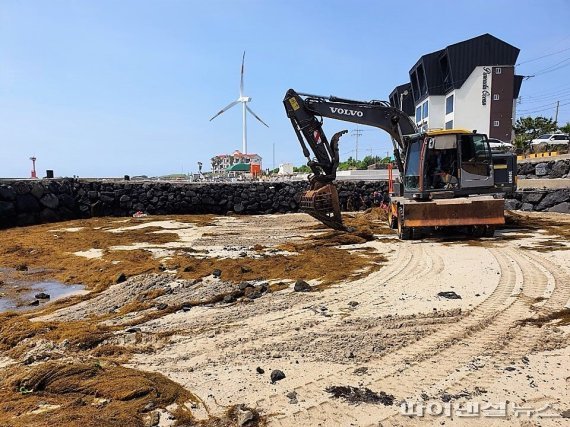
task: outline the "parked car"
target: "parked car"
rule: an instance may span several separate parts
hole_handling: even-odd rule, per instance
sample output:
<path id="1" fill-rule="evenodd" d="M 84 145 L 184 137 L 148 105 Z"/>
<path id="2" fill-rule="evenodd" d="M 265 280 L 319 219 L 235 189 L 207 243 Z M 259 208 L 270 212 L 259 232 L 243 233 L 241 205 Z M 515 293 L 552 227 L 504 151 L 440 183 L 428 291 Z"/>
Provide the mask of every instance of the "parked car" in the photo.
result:
<path id="1" fill-rule="evenodd" d="M 555 145 L 559 145 L 568 146 L 570 140 L 569 135 L 560 133 L 558 134 L 547 134 L 541 135 L 537 138 L 536 138 L 531 141 L 531 145 L 535 146 L 540 144 Z"/>
<path id="2" fill-rule="evenodd" d="M 512 151 L 514 148 L 513 144 L 506 142 L 493 138 L 489 138 L 488 141 L 492 152 L 505 152 Z"/>

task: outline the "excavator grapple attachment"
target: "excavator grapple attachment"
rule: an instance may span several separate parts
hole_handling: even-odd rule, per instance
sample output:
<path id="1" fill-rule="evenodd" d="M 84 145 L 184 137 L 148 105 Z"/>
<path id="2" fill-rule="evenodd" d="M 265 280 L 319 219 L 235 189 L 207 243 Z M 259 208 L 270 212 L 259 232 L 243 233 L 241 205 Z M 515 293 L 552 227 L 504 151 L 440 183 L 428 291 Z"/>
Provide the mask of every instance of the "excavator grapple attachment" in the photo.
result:
<path id="1" fill-rule="evenodd" d="M 342 222 L 338 193 L 335 184 L 323 184 L 320 188 L 306 191 L 301 196 L 300 205 L 301 211 L 309 214 L 327 226 L 337 230 L 347 230 Z"/>

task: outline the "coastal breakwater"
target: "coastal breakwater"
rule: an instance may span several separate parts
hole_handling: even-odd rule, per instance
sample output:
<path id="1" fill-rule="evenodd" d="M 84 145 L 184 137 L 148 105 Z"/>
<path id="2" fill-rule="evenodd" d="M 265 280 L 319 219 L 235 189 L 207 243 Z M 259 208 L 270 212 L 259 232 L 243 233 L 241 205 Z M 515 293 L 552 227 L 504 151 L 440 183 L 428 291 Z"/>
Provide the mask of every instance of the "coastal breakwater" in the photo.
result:
<path id="1" fill-rule="evenodd" d="M 55 180 L 32 180 L 6 181 L 0 184 L 0 227 L 24 226 L 33 224 L 102 216 L 131 216 L 138 211 L 151 215 L 184 214 L 263 214 L 297 212 L 299 208 L 299 193 L 308 188 L 308 182 L 199 183 L 142 182 L 132 181 L 109 181 L 59 179 Z M 338 188 L 341 205 L 346 206 L 349 198 L 365 200 L 375 191 L 381 191 L 387 188 L 387 183 L 380 181 L 373 182 L 347 182 L 339 183 Z"/>
<path id="2" fill-rule="evenodd" d="M 57 179 L 53 180 L 27 180 L 5 181 L 0 184 L 0 228 L 29 225 L 83 218 L 107 216 L 131 216 L 138 211 L 151 215 L 184 214 L 265 214 L 295 212 L 299 211 L 299 193 L 307 189 L 308 182 L 201 183 L 182 183 Z M 508 210 L 543 211 L 570 213 L 570 188 L 556 190 L 526 189 L 510 196 L 504 205 Z M 338 182 L 340 205 L 345 211 L 348 204 L 357 209 L 366 204 L 374 191 L 386 190 L 386 181 L 362 182 Z"/>

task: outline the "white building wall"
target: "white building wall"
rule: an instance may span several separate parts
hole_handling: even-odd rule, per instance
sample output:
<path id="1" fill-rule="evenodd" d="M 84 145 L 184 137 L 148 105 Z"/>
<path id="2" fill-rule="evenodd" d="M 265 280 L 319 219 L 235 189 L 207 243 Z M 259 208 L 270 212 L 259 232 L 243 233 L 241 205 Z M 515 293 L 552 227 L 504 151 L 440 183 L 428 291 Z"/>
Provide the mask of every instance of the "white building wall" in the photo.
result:
<path id="1" fill-rule="evenodd" d="M 445 96 L 430 96 L 415 106 L 416 110 L 419 106 L 421 110 L 421 119 L 415 122 L 419 130 L 423 130 L 444 128 L 444 126 Z M 426 101 L 428 104 L 428 113 L 426 117 L 424 114 Z M 417 119 L 414 116 L 412 120 Z"/>
<path id="2" fill-rule="evenodd" d="M 470 130 L 476 130 L 480 133 L 489 134 L 491 99 L 492 76 L 491 67 L 485 66 L 480 66 L 475 68 L 471 74 L 462 86 L 454 91 L 455 95 L 453 120 L 454 120 L 453 128 L 464 128 Z M 486 74 L 486 85 L 484 85 L 484 77 Z"/>
<path id="3" fill-rule="evenodd" d="M 444 105 L 444 128 L 447 128 L 447 123 L 450 122 L 452 123 L 450 127 L 448 128 L 454 128 L 455 126 L 454 120 L 455 116 L 455 91 L 452 91 L 445 96 Z M 445 109 L 447 104 L 447 99 L 451 97 L 453 96 L 453 100 L 452 111 L 449 113 L 445 113 Z"/>
<path id="4" fill-rule="evenodd" d="M 289 175 L 293 174 L 293 164 L 289 163 L 284 163 L 279 165 L 279 170 L 278 174 L 281 175 Z"/>
<path id="5" fill-rule="evenodd" d="M 445 104 L 445 96 L 428 96 L 429 104 L 428 129 L 444 129 Z"/>

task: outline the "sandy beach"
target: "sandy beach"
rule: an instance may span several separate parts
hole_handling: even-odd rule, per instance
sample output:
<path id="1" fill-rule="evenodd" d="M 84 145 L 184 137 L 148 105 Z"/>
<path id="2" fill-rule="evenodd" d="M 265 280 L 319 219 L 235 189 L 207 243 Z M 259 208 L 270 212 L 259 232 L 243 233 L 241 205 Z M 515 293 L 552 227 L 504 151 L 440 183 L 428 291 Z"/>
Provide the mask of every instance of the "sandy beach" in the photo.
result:
<path id="1" fill-rule="evenodd" d="M 362 230 L 350 237 L 323 229 L 307 215 L 292 214 L 258 217 L 154 218 L 143 221 L 92 220 L 55 229 L 39 225 L 38 233 L 74 238 L 67 258 L 88 264 L 77 272 L 88 278 L 101 263 L 126 274 L 124 280 L 107 286 L 93 281 L 90 293 L 24 315 L 30 325 L 73 325 L 82 321 L 102 334 L 95 342 L 85 346 L 77 333 L 30 333 L 10 348 L 2 347 L 2 365 L 9 366 L 8 381 L 46 363 L 70 364 L 92 362 L 163 376 L 193 398 L 176 399 L 146 411 L 136 406 L 134 418 L 147 425 L 190 425 L 188 420 L 206 425 L 432 425 L 450 422 L 470 425 L 565 425 L 570 405 L 568 360 L 570 279 L 568 231 L 570 219 L 562 215 L 514 215 L 495 237 L 475 240 L 436 235 L 421 241 L 399 241 L 383 224 L 382 213 L 355 213 L 346 220 L 366 224 L 371 237 Z M 26 395 L 27 407 L 4 412 L 2 422 L 10 425 L 39 425 L 46 420 L 59 420 L 70 403 L 46 389 L 33 403 L 34 393 Z M 76 239 L 101 230 L 124 238 L 120 245 L 113 239 L 100 247 L 80 247 Z M 477 405 L 477 415 L 463 416 L 464 405 Z M 504 415 L 490 415 L 491 408 L 505 404 Z M 144 264 L 147 271 L 131 274 L 130 267 Z M 305 281 L 307 292 L 295 292 L 299 280 Z M 143 253 L 137 263 L 128 253 Z M 41 418 L 34 414 L 41 402 L 43 410 Z M 140 240 L 142 230 L 154 237 Z M 108 407 L 114 399 L 102 396 L 107 401 L 101 408 Z"/>

